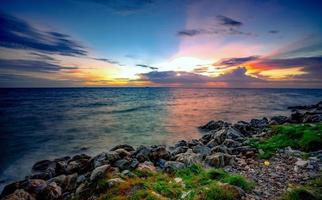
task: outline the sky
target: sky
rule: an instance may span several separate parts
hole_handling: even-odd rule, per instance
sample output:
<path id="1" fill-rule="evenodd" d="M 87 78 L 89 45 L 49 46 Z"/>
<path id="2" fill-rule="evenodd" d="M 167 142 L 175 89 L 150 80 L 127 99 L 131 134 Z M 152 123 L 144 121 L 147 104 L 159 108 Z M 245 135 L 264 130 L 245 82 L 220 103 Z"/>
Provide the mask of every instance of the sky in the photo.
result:
<path id="1" fill-rule="evenodd" d="M 314 0 L 148 0 L 1 0 L 0 9 L 0 87 L 202 87 L 239 88 L 322 88 L 322 1 Z"/>

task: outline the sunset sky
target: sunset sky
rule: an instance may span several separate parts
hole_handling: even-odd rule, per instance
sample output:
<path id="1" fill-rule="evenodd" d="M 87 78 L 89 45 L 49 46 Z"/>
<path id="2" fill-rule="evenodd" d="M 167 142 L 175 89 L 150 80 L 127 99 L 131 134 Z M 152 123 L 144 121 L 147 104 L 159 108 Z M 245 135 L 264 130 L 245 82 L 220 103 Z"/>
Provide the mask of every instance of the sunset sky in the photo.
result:
<path id="1" fill-rule="evenodd" d="M 160 86 L 183 87 L 248 87 L 318 88 L 322 88 L 322 1 L 300 0 L 184 0 L 67 0 L 63 1 L 43 0 L 1 0 L 0 11 L 0 87 L 31 87 L 118 86 Z"/>

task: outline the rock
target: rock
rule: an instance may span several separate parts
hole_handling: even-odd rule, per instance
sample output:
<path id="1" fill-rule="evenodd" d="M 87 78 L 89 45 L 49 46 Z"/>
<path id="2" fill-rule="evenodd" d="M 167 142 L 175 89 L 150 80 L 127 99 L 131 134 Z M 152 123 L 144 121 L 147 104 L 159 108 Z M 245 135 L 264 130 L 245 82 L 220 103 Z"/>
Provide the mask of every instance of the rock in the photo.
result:
<path id="1" fill-rule="evenodd" d="M 140 163 L 137 168 L 137 170 L 142 171 L 147 171 L 156 172 L 156 168 L 153 164 L 153 163 L 149 161 L 145 161 L 144 163 Z"/>
<path id="2" fill-rule="evenodd" d="M 221 187 L 227 191 L 231 191 L 234 195 L 235 198 L 233 199 L 244 199 L 242 198 L 246 196 L 246 195 L 245 191 L 241 188 L 233 185 L 227 184 L 221 184 Z"/>
<path id="3" fill-rule="evenodd" d="M 31 195 L 22 189 L 19 189 L 17 190 L 13 193 L 3 198 L 3 200 L 35 200 L 35 198 Z"/>
<path id="4" fill-rule="evenodd" d="M 124 170 L 124 172 L 123 170 L 121 174 L 123 178 L 124 177 L 128 177 L 131 178 L 136 177 L 136 175 L 130 171 L 128 170 Z"/>
<path id="5" fill-rule="evenodd" d="M 230 127 L 227 129 L 226 138 L 231 139 L 235 141 L 242 141 L 244 137 L 240 132 L 239 130 L 232 127 Z"/>
<path id="6" fill-rule="evenodd" d="M 94 169 L 95 168 L 96 168 L 100 166 L 105 165 L 110 163 L 108 159 L 107 161 L 107 156 L 105 152 L 103 152 L 99 154 L 91 159 L 91 161 L 90 161 Z"/>
<path id="7" fill-rule="evenodd" d="M 228 154 L 220 153 L 215 153 L 215 154 L 207 156 L 205 159 L 205 163 L 213 167 L 223 167 L 227 165 L 232 165 L 234 160 L 232 156 Z"/>
<path id="8" fill-rule="evenodd" d="M 134 151 L 136 150 L 130 145 L 126 144 L 121 144 L 123 145 L 118 145 L 112 148 L 111 151 L 114 151 L 118 149 L 123 149 L 129 152 Z"/>
<path id="9" fill-rule="evenodd" d="M 152 161 L 156 161 L 160 159 L 169 160 L 170 156 L 170 152 L 167 151 L 165 146 L 161 145 L 159 146 L 154 147 L 156 148 L 152 148 L 149 156 Z"/>
<path id="10" fill-rule="evenodd" d="M 296 110 L 294 111 L 293 111 L 288 120 L 289 121 L 292 123 L 301 123 L 303 120 L 304 115 L 298 111 Z"/>
<path id="11" fill-rule="evenodd" d="M 170 153 L 174 156 L 181 153 L 185 153 L 189 148 L 186 146 L 180 146 L 176 148 Z"/>
<path id="12" fill-rule="evenodd" d="M 228 126 L 228 123 L 225 122 L 220 120 L 221 121 L 210 121 L 206 124 L 202 126 L 199 127 L 199 129 L 206 131 L 207 131 L 216 130 L 214 131 L 221 129 L 226 126 Z"/>
<path id="13" fill-rule="evenodd" d="M 26 180 L 22 181 L 20 181 L 11 183 L 7 185 L 4 187 L 0 196 L 0 198 L 6 196 L 15 192 L 16 190 L 26 187 L 26 186 L 28 183 L 28 181 Z"/>
<path id="14" fill-rule="evenodd" d="M 110 163 L 112 163 L 119 159 L 120 159 L 120 157 L 118 153 L 113 151 L 112 152 L 108 152 L 104 155 L 106 155 L 106 160 Z"/>
<path id="15" fill-rule="evenodd" d="M 133 169 L 137 168 L 138 164 L 139 166 L 139 161 L 135 158 L 131 161 L 130 166 L 130 168 Z"/>
<path id="16" fill-rule="evenodd" d="M 185 164 L 181 162 L 173 161 L 167 161 L 165 164 L 164 170 L 167 172 L 174 172 L 179 169 L 181 169 L 185 167 Z"/>
<path id="17" fill-rule="evenodd" d="M 268 124 L 268 119 L 264 117 L 265 118 L 259 119 L 252 119 L 250 122 L 251 125 L 255 127 L 266 127 Z"/>
<path id="18" fill-rule="evenodd" d="M 189 144 L 187 144 L 189 148 L 193 148 L 193 147 L 198 145 L 202 145 L 201 141 L 200 143 L 199 140 L 195 139 L 194 139 L 189 142 L 187 143 Z"/>
<path id="19" fill-rule="evenodd" d="M 227 132 L 227 129 L 222 129 L 214 133 L 212 141 L 211 139 L 207 145 L 209 148 L 212 148 L 219 145 L 223 143 L 226 138 L 227 134 L 226 136 Z"/>
<path id="20" fill-rule="evenodd" d="M 187 146 L 188 145 L 187 141 L 183 140 L 180 141 L 175 144 L 175 148 L 180 147 Z"/>
<path id="21" fill-rule="evenodd" d="M 115 151 L 119 156 L 121 158 L 129 157 L 131 155 L 127 150 L 123 149 L 116 149 Z"/>
<path id="22" fill-rule="evenodd" d="M 190 149 L 185 153 L 177 154 L 175 157 L 175 159 L 176 161 L 184 163 L 187 166 L 191 166 L 193 164 L 197 164 L 201 162 L 202 160 L 203 155 L 202 157 L 202 155 L 193 153 L 191 149 Z"/>
<path id="23" fill-rule="evenodd" d="M 56 162 L 48 160 L 43 160 L 34 164 L 32 168 L 32 173 L 33 173 L 31 177 L 33 179 L 42 179 L 46 180 L 51 178 L 55 176 L 56 172 Z"/>
<path id="24" fill-rule="evenodd" d="M 90 179 L 92 181 L 96 180 L 104 176 L 105 174 L 105 173 L 110 166 L 108 165 L 105 165 L 98 167 L 93 170 L 91 174 Z"/>
<path id="25" fill-rule="evenodd" d="M 231 153 L 231 151 L 224 145 L 218 145 L 220 146 L 216 146 L 211 149 L 211 154 L 213 154 L 217 152 L 225 153 L 226 154 Z"/>
<path id="26" fill-rule="evenodd" d="M 62 194 L 61 188 L 54 182 L 50 183 L 38 194 L 38 195 L 37 199 L 50 200 L 54 200 L 60 198 Z"/>
<path id="27" fill-rule="evenodd" d="M 231 139 L 225 139 L 225 140 L 222 144 L 228 147 L 233 147 L 234 148 L 238 147 L 242 145 L 241 143 Z"/>
<path id="28" fill-rule="evenodd" d="M 144 146 L 140 146 L 133 154 L 134 157 L 140 162 L 148 161 L 149 159 L 149 157 L 151 150 L 150 148 Z"/>
<path id="29" fill-rule="evenodd" d="M 201 143 L 205 145 L 206 144 L 212 139 L 212 134 L 208 133 L 210 134 L 207 134 L 203 135 L 201 139 L 200 140 Z"/>
<path id="30" fill-rule="evenodd" d="M 112 178 L 114 179 L 109 179 L 107 182 L 108 189 L 109 188 L 111 188 L 116 186 L 120 184 L 126 182 L 120 178 Z"/>
<path id="31" fill-rule="evenodd" d="M 295 165 L 301 168 L 303 168 L 307 166 L 308 165 L 308 161 L 300 159 L 298 159 L 295 163 Z"/>
<path id="32" fill-rule="evenodd" d="M 196 145 L 198 146 L 193 147 L 192 151 L 195 153 L 201 154 L 202 155 L 209 155 L 211 151 L 211 149 L 209 147 L 201 145 Z"/>
<path id="33" fill-rule="evenodd" d="M 85 154 L 80 154 L 82 155 L 77 155 L 72 158 L 72 159 L 68 161 L 65 172 L 67 174 L 71 174 L 75 173 L 82 174 L 88 172 L 92 167 L 90 160 L 91 162 L 91 157 Z"/>
<path id="34" fill-rule="evenodd" d="M 277 125 L 278 124 L 282 124 L 286 123 L 288 118 L 285 116 L 284 116 L 278 115 L 280 116 L 276 116 L 272 117 L 270 122 L 268 123 L 272 125 L 272 121 L 275 121 Z"/>
<path id="35" fill-rule="evenodd" d="M 322 114 L 314 114 L 306 113 L 303 118 L 303 123 L 315 123 L 322 122 Z"/>
<path id="36" fill-rule="evenodd" d="M 48 183 L 54 182 L 59 186 L 60 186 L 63 192 L 67 191 L 71 191 L 75 189 L 76 189 L 78 176 L 77 177 L 77 173 L 73 173 L 75 174 L 67 175 L 61 175 L 53 178 L 48 181 Z"/>
<path id="37" fill-rule="evenodd" d="M 41 179 L 29 179 L 27 184 L 25 188 L 24 189 L 29 192 L 32 193 L 38 194 L 39 193 L 47 187 L 47 185 L 46 181 L 45 181 Z"/>
<path id="38" fill-rule="evenodd" d="M 121 160 L 116 160 L 118 161 L 114 162 L 113 166 L 118 167 L 121 171 L 124 170 L 129 169 L 131 164 L 131 162 L 129 160 L 125 159 L 119 159 Z"/>

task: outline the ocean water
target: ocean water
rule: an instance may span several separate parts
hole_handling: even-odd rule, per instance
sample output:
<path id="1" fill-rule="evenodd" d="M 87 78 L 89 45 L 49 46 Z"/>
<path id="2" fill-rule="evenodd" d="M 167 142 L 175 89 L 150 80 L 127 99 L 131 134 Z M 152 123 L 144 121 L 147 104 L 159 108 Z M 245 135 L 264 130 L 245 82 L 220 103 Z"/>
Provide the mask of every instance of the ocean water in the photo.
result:
<path id="1" fill-rule="evenodd" d="M 53 88 L 49 89 L 0 89 L 0 145 L 1 149 L 0 164 L 0 189 L 8 182 L 22 178 L 28 174 L 33 163 L 39 160 L 80 153 L 84 153 L 92 155 L 108 149 L 117 144 L 126 143 L 136 146 L 154 144 L 172 144 L 181 139 L 190 139 L 200 137 L 202 133 L 198 131 L 197 127 L 206 123 L 210 120 L 225 120 L 231 122 L 276 115 L 285 115 L 289 113 L 287 106 L 317 103 L 322 100 L 322 90 L 294 89 L 197 89 L 175 88 Z"/>

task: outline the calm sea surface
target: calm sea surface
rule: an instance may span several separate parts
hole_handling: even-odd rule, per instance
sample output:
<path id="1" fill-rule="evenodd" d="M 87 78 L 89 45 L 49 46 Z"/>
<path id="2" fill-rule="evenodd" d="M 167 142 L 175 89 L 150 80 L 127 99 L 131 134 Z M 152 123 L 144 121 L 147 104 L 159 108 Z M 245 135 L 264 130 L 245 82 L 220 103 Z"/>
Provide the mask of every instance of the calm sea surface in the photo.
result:
<path id="1" fill-rule="evenodd" d="M 0 163 L 0 191 L 5 183 L 26 176 L 34 162 L 39 160 L 80 153 L 94 154 L 110 148 L 115 144 L 126 143 L 136 146 L 142 144 L 171 144 L 181 139 L 188 139 L 197 138 L 201 135 L 196 127 L 204 124 L 210 120 L 225 120 L 230 122 L 283 114 L 288 114 L 287 106 L 316 103 L 322 100 L 322 90 L 272 89 L 194 89 L 172 88 L 62 88 L 58 89 L 0 89 L 0 145 L 1 150 Z"/>

